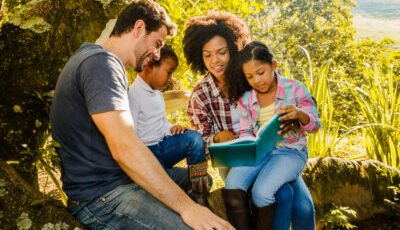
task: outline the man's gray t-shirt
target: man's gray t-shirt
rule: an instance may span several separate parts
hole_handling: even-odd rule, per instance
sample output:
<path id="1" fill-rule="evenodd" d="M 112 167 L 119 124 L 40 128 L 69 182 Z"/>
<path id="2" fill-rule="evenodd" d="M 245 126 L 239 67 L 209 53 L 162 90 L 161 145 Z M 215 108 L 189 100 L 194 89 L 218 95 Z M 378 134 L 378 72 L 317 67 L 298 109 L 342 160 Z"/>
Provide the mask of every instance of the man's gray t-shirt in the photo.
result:
<path id="1" fill-rule="evenodd" d="M 60 75 L 56 86 L 55 95 L 50 114 L 53 137 L 62 145 L 58 151 L 62 161 L 62 174 L 63 188 L 69 199 L 81 201 L 93 199 L 106 193 L 119 185 L 131 182 L 129 178 L 113 158 L 104 138 L 91 118 L 93 114 L 116 110 L 129 110 L 129 105 L 127 93 L 128 85 L 124 66 L 116 56 L 96 44 L 85 43 L 73 55 L 68 61 Z"/>

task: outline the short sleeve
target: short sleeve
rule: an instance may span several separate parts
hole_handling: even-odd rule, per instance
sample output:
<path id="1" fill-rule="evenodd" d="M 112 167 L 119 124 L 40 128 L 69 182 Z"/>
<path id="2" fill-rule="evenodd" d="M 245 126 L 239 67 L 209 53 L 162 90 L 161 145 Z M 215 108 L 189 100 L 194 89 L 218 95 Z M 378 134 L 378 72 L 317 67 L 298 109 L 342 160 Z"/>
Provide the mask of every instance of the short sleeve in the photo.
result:
<path id="1" fill-rule="evenodd" d="M 125 70 L 120 61 L 111 55 L 104 53 L 92 56 L 86 59 L 79 68 L 80 72 L 78 80 L 81 92 L 83 93 L 87 106 L 89 114 L 93 114 L 98 113 L 116 110 L 129 110 L 129 104 L 127 92 L 128 92 L 128 85 Z"/>

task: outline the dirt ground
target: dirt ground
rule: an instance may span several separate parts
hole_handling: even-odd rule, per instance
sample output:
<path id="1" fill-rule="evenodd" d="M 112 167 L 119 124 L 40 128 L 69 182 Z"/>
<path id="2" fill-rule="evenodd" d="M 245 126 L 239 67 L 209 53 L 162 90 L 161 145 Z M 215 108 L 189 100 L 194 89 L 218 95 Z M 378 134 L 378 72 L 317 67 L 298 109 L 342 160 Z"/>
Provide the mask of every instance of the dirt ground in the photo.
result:
<path id="1" fill-rule="evenodd" d="M 363 221 L 362 222 L 354 223 L 353 224 L 357 226 L 357 229 L 362 230 L 400 230 L 400 215 L 398 212 L 397 216 L 395 215 L 391 216 L 383 215 L 378 215 L 374 218 Z"/>

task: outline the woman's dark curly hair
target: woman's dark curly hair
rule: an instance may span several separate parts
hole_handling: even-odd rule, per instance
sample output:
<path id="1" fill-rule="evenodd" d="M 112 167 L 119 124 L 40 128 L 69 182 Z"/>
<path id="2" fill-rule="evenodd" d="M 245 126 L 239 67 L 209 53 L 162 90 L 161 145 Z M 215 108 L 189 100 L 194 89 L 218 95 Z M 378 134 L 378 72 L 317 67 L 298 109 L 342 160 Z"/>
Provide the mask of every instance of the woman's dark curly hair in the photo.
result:
<path id="1" fill-rule="evenodd" d="M 203 61 L 202 50 L 204 45 L 215 36 L 221 36 L 227 41 L 230 57 L 234 56 L 240 50 L 250 41 L 250 34 L 247 25 L 236 15 L 226 12 L 211 12 L 206 16 L 196 16 L 189 19 L 183 40 L 184 48 L 184 54 L 191 69 L 195 72 L 206 73 L 207 70 Z"/>
<path id="2" fill-rule="evenodd" d="M 252 60 L 257 60 L 266 63 L 272 64 L 273 59 L 273 55 L 269 48 L 263 43 L 257 41 L 253 41 L 247 45 L 232 58 L 225 72 L 225 86 L 228 93 L 228 97 L 232 102 L 236 101 L 247 91 L 252 89 L 245 76 L 243 70 L 243 64 Z"/>

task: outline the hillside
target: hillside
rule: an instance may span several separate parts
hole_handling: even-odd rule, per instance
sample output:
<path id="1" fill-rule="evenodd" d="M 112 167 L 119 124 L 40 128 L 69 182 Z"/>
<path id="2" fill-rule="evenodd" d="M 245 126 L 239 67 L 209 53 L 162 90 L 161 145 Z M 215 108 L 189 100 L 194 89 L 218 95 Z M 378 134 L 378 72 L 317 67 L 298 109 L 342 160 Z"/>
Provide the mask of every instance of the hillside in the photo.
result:
<path id="1" fill-rule="evenodd" d="M 390 37 L 395 39 L 399 41 L 399 43 L 395 44 L 392 48 L 400 49 L 400 1 L 398 0 L 357 0 L 358 7 L 354 10 L 354 15 L 353 22 L 356 29 L 357 33 L 356 39 L 362 39 L 368 37 L 370 37 L 376 40 L 380 40 L 385 37 Z"/>

